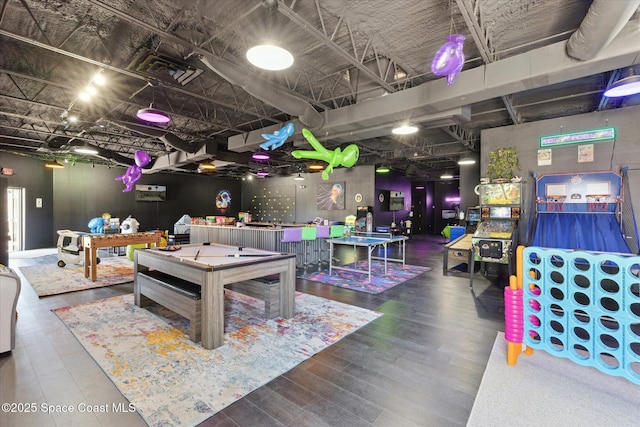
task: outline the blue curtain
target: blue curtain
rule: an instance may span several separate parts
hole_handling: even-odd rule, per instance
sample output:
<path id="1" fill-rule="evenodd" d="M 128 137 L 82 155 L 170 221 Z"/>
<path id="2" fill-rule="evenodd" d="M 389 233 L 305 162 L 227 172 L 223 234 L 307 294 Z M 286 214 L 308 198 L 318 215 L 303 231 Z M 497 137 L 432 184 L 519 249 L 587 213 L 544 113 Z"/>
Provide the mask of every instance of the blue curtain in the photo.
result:
<path id="1" fill-rule="evenodd" d="M 607 252 L 632 253 L 629 248 L 620 230 L 620 226 L 614 214 L 559 213 L 545 213 L 538 216 L 531 245 L 535 246 L 568 249 L 576 249 Z"/>

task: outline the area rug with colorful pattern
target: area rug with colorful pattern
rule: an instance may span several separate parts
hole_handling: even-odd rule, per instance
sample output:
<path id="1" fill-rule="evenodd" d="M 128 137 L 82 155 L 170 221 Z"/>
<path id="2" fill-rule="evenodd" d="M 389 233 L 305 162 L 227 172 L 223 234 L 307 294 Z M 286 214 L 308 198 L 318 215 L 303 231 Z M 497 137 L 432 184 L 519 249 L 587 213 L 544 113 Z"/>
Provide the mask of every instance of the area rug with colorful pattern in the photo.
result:
<path id="1" fill-rule="evenodd" d="M 225 328 L 224 345 L 213 350 L 208 350 L 190 340 L 186 334 L 189 322 L 158 305 L 142 308 L 137 307 L 131 294 L 101 300 L 81 305 L 58 308 L 53 310 L 149 425 L 158 426 L 178 425 L 183 426 L 197 425 L 229 405 L 382 315 L 381 313 L 298 292 L 295 299 L 295 316 L 291 319 L 264 319 L 264 302 L 230 290 L 225 290 Z"/>
<path id="2" fill-rule="evenodd" d="M 52 295 L 131 282 L 133 281 L 133 271 L 134 263 L 125 257 L 109 257 L 101 259 L 97 269 L 97 280 L 94 282 L 84 276 L 84 265 L 68 265 L 60 267 L 56 264 L 46 264 L 31 266 L 18 267 L 39 297 Z"/>
<path id="3" fill-rule="evenodd" d="M 298 278 L 322 283 L 353 290 L 373 294 L 378 294 L 385 291 L 425 272 L 432 268 L 406 264 L 404 266 L 400 263 L 392 262 L 387 262 L 387 273 L 385 274 L 383 261 L 374 260 L 372 263 L 372 275 L 370 283 L 368 273 L 333 269 L 331 276 L 328 269 L 323 269 L 313 272 L 309 272 L 299 276 Z M 357 261 L 357 270 L 368 270 L 368 261 Z M 343 267 L 354 268 L 354 264 L 348 264 Z"/>

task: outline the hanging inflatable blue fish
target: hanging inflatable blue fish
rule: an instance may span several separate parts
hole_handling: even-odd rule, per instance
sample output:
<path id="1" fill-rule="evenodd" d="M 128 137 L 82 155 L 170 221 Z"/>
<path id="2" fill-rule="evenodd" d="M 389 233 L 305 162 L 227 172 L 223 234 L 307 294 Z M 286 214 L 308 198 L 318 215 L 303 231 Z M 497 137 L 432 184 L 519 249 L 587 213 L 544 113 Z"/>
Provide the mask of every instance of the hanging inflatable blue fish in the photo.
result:
<path id="1" fill-rule="evenodd" d="M 263 138 L 264 138 L 268 141 L 261 144 L 260 147 L 265 150 L 273 150 L 282 146 L 286 140 L 288 138 L 293 135 L 294 131 L 294 126 L 293 122 L 289 122 L 289 123 L 280 129 L 276 131 L 272 134 L 261 134 Z"/>

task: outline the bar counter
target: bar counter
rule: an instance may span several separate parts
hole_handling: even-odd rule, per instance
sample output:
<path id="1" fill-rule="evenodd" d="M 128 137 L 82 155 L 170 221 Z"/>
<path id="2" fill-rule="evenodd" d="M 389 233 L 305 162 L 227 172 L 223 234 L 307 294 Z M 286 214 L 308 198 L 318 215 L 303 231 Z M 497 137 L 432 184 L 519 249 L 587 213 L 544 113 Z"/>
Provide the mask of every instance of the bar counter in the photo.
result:
<path id="1" fill-rule="evenodd" d="M 317 263 L 318 253 L 322 245 L 323 251 L 322 257 L 328 262 L 328 250 L 326 242 L 322 239 L 290 244 L 281 242 L 284 232 L 284 227 L 305 227 L 306 224 L 281 224 L 266 226 L 258 226 L 246 225 L 241 227 L 228 225 L 202 225 L 190 224 L 190 243 L 197 243 L 212 242 L 236 246 L 248 247 L 280 252 L 296 253 L 296 264 L 301 267 L 304 262 L 304 246 L 306 245 L 308 263 Z"/>

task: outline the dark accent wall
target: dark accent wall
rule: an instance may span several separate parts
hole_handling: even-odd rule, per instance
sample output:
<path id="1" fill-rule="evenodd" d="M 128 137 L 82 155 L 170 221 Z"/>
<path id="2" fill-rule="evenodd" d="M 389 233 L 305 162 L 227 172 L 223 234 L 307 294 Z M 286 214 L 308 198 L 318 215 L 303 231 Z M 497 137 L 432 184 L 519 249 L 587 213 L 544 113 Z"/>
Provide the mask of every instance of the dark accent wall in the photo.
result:
<path id="1" fill-rule="evenodd" d="M 195 217 L 204 217 L 208 215 L 237 216 L 241 203 L 241 181 L 217 178 L 209 175 L 185 175 L 165 173 L 144 174 L 137 184 L 150 184 L 167 186 L 167 200 L 160 202 L 139 202 L 135 200 L 135 191 L 123 192 L 124 185 L 115 179 L 127 171 L 123 168 L 107 168 L 103 166 L 92 167 L 86 164 L 78 164 L 54 171 L 54 238 L 57 238 L 56 229 L 66 229 L 88 231 L 87 223 L 93 218 L 101 216 L 105 212 L 123 221 L 129 214 L 138 220 L 141 231 L 156 229 L 173 231 L 174 224 L 185 214 Z M 220 190 L 227 190 L 231 195 L 231 205 L 225 212 L 216 207 L 216 197 Z"/>
<path id="2" fill-rule="evenodd" d="M 440 234 L 446 225 L 459 223 L 457 219 L 442 219 L 442 210 L 455 210 L 455 206 L 460 204 L 457 202 L 446 202 L 447 198 L 459 197 L 460 193 L 459 188 L 459 180 L 448 180 L 444 181 L 438 181 L 434 183 L 434 191 L 433 234 Z"/>
<path id="3" fill-rule="evenodd" d="M 59 228 L 80 231 L 89 231 L 87 225 L 90 220 L 107 212 L 123 221 L 130 214 L 140 222 L 140 231 L 156 229 L 173 231 L 173 225 L 185 214 L 202 217 L 210 215 L 237 216 L 241 203 L 241 181 L 217 178 L 205 175 L 155 174 L 144 174 L 137 184 L 148 184 L 165 185 L 167 189 L 167 200 L 163 202 L 136 202 L 134 192 L 123 193 L 124 185 L 114 179 L 126 172 L 126 168 L 98 166 L 93 168 L 87 164 L 66 165 L 65 169 L 51 170 L 44 167 L 44 161 L 0 152 L 0 166 L 14 169 L 15 175 L 2 180 L 9 186 L 25 187 L 25 250 L 55 246 Z M 216 196 L 222 189 L 231 193 L 231 205 L 225 212 L 216 207 Z M 2 212 L 6 212 L 6 187 L 2 192 Z M 34 200 L 39 197 L 43 199 L 43 208 L 36 208 Z"/>
<path id="4" fill-rule="evenodd" d="M 0 166 L 14 169 L 14 175 L 5 179 L 7 186 L 25 188 L 25 238 L 24 245 L 25 249 L 33 249 L 51 247 L 52 243 L 51 237 L 55 232 L 53 226 L 53 207 L 54 203 L 53 182 L 53 171 L 44 167 L 45 162 L 27 157 L 4 153 L 0 153 Z M 6 188 L 2 190 L 4 201 L 2 205 L 3 219 L 6 223 L 7 210 Z M 36 208 L 35 198 L 43 198 L 42 208 Z"/>
<path id="5" fill-rule="evenodd" d="M 411 211 L 412 201 L 411 179 L 393 171 L 387 174 L 375 174 L 375 184 L 376 196 L 380 190 L 384 190 L 391 192 L 395 191 L 404 193 L 405 201 L 405 209 L 394 211 L 383 210 L 383 208 L 388 209 L 388 202 L 381 204 L 379 200 L 376 200 L 374 205 L 374 226 L 389 226 L 394 220 L 398 226 L 401 221 L 409 219 L 409 212 Z"/>

